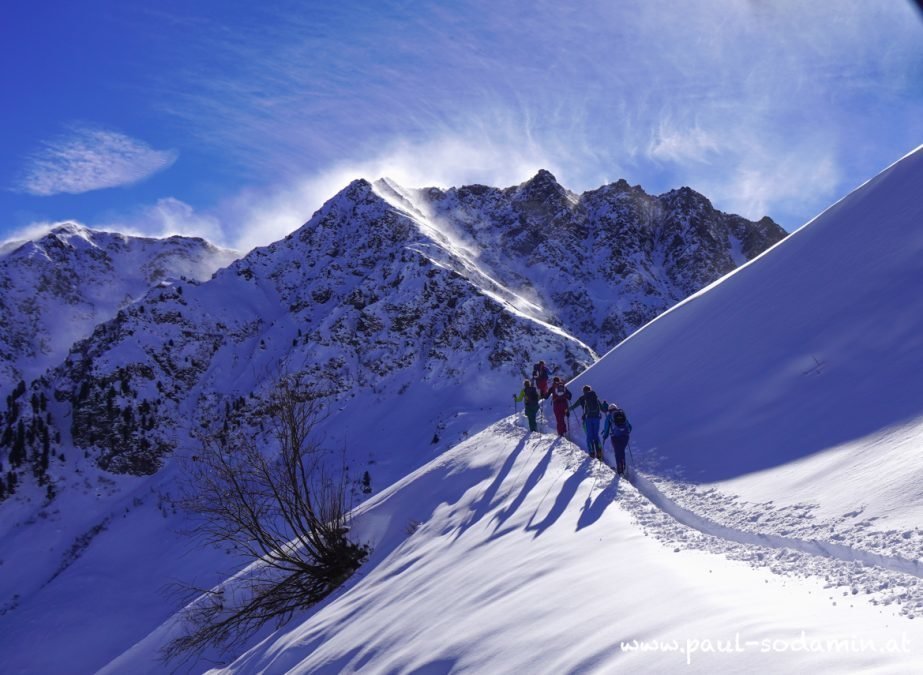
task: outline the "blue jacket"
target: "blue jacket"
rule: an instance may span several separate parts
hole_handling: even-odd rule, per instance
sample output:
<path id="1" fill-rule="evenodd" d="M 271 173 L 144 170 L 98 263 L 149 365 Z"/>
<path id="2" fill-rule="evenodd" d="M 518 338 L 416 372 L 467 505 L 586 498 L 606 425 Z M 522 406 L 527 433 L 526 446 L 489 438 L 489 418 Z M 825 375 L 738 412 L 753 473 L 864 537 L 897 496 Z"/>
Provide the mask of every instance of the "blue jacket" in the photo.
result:
<path id="1" fill-rule="evenodd" d="M 628 437 L 632 431 L 632 427 L 626 416 L 626 423 L 622 426 L 616 425 L 613 419 L 615 411 L 606 413 L 604 426 L 602 434 L 604 440 L 610 435 L 617 437 Z"/>

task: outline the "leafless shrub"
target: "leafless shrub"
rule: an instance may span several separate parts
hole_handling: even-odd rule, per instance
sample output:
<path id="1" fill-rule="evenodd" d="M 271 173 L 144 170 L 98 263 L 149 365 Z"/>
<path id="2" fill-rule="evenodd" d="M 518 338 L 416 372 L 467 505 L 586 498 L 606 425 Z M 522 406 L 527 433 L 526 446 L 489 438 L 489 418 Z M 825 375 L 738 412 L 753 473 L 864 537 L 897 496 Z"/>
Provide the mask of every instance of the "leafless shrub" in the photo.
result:
<path id="1" fill-rule="evenodd" d="M 235 644 L 272 619 L 281 625 L 297 610 L 311 606 L 326 597 L 359 567 L 368 555 L 368 548 L 349 541 L 349 484 L 345 464 L 333 471 L 311 436 L 324 411 L 315 389 L 292 377 L 281 378 L 261 413 L 269 433 L 224 428 L 203 435 L 201 452 L 189 464 L 182 506 L 196 517 L 193 532 L 213 544 L 230 545 L 252 557 L 255 564 L 222 588 L 206 590 L 183 611 L 187 632 L 167 645 L 163 655 L 168 659 L 201 651 L 209 647 L 225 647 Z"/>

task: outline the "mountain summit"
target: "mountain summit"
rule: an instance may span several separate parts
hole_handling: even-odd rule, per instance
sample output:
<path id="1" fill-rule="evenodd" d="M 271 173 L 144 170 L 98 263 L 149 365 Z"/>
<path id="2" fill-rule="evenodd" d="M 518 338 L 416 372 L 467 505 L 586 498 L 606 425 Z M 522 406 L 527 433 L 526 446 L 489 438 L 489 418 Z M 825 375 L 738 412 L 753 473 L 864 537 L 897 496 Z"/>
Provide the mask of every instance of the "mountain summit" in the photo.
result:
<path id="1" fill-rule="evenodd" d="M 767 217 L 757 222 L 717 211 L 706 197 L 686 187 L 656 197 L 647 194 L 639 187 L 630 187 L 624 180 L 577 195 L 560 186 L 550 172 L 543 170 L 521 185 L 505 189 L 471 186 L 442 190 L 434 188 L 422 190 L 401 189 L 402 204 L 413 204 L 413 211 L 472 250 L 480 268 L 535 302 L 549 320 L 603 353 L 666 309 L 749 260 L 787 236 L 784 230 Z"/>

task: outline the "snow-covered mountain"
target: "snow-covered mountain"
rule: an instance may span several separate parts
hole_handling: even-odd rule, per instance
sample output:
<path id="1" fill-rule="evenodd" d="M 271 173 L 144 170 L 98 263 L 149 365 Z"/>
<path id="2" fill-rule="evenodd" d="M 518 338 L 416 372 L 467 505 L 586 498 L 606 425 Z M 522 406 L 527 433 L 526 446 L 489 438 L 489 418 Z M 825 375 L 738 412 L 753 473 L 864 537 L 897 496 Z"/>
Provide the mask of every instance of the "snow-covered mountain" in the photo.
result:
<path id="1" fill-rule="evenodd" d="M 923 239 L 920 235 L 923 145 L 764 255 L 645 326 L 571 383 L 574 389 L 586 382 L 627 409 L 634 426 L 627 481 L 586 457 L 580 446 L 546 433 L 529 433 L 515 417 L 499 422 L 396 483 L 358 508 L 354 535 L 374 545 L 373 557 L 343 588 L 278 632 L 265 631 L 242 656 L 215 672 L 669 672 L 919 672 L 923 665 L 919 617 L 923 609 L 923 452 L 923 295 Z M 180 625 L 176 616 L 109 665 L 103 672 L 156 672 L 155 654 Z"/>
<path id="2" fill-rule="evenodd" d="M 53 398 L 68 404 L 54 431 L 32 430 L 32 455 L 58 454 L 44 437 L 70 442 L 111 472 L 153 473 L 172 449 L 189 443 L 188 431 L 230 400 L 252 396 L 283 372 L 306 373 L 342 401 L 368 389 L 381 398 L 423 382 L 435 392 L 450 387 L 462 389 L 455 399 L 495 407 L 505 406 L 506 389 L 541 356 L 567 377 L 581 371 L 596 357 L 585 343 L 606 345 L 785 234 L 768 219 L 756 224 L 716 212 L 704 197 L 685 189 L 654 198 L 621 182 L 576 198 L 544 170 L 523 185 L 501 190 L 473 186 L 452 191 L 406 190 L 388 181 L 352 183 L 295 233 L 234 263 L 202 285 L 193 276 L 184 283 L 164 284 L 96 328 L 34 392 L 14 392 L 40 404 L 31 412 L 50 417 L 41 402 Z M 8 258 L 46 261 L 66 277 L 53 287 L 77 305 L 81 296 L 96 297 L 96 287 L 74 282 L 76 264 L 58 265 L 48 251 L 71 260 L 78 249 L 107 269 L 116 269 L 106 251 L 124 243 L 110 234 L 102 247 L 74 228 L 53 231 L 41 244 L 27 244 Z M 128 278 L 135 288 L 155 277 L 164 254 L 139 267 L 144 276 Z M 444 422 L 435 411 L 424 419 L 432 436 Z M 12 410 L 7 416 L 7 446 L 18 422 Z M 17 465 L 31 450 L 16 452 Z M 173 256 L 191 266 L 190 256 Z M 80 275 L 96 278 L 90 267 Z M 584 264 L 591 250 L 593 265 Z"/>
<path id="3" fill-rule="evenodd" d="M 232 416 L 241 420 L 282 374 L 305 373 L 325 392 L 331 413 L 322 430 L 328 448 L 346 448 L 353 475 L 368 469 L 377 491 L 513 410 L 509 395 L 539 357 L 569 378 L 597 359 L 588 343 L 612 345 L 597 333 L 605 322 L 614 338 L 683 295 L 681 286 L 700 275 L 704 284 L 752 253 L 752 239 L 768 246 L 784 234 L 768 221 L 752 224 L 714 212 L 704 198 L 686 190 L 690 206 L 671 206 L 670 195 L 654 198 L 632 187 L 629 202 L 649 211 L 644 226 L 635 224 L 625 198 L 611 197 L 611 210 L 589 194 L 568 199 L 567 215 L 542 221 L 541 201 L 548 200 L 547 213 L 558 212 L 557 194 L 544 171 L 523 185 L 503 190 L 489 202 L 438 212 L 433 190 L 411 191 L 387 181 L 354 181 L 286 239 L 254 251 L 202 282 L 194 278 L 164 280 L 74 345 L 64 360 L 10 400 L 0 431 L 5 475 L 16 476 L 15 495 L 1 504 L 0 558 L 9 574 L 0 575 L 0 644 L 13 669 L 56 671 L 78 662 L 78 670 L 95 670 L 170 616 L 176 606 L 158 595 L 165 580 L 197 578 L 206 587 L 237 568 L 238 558 L 180 540 L 172 530 L 183 522 L 173 505 L 182 468 L 172 457 L 194 455 L 200 444 L 191 436 L 201 426 Z M 13 646 L 33 644 L 32 626 L 43 623 L 63 601 L 70 609 L 59 625 L 66 634 L 58 643 L 69 660 L 53 649 L 38 655 Z M 523 236 L 535 237 L 538 250 L 556 252 L 553 264 L 522 255 Z M 581 270 L 589 250 L 598 261 L 599 283 Z M 586 287 L 593 304 L 563 304 L 558 294 L 579 298 Z M 626 273 L 648 280 L 621 282 L 616 265 Z M 103 568 L 107 582 L 86 595 Z M 10 452 L 21 437 L 21 449 L 13 463 Z M 670 230 L 685 243 L 673 250 Z M 688 256 L 689 273 L 681 271 L 680 257 Z M 504 235 L 520 226 L 532 234 Z M 717 259 L 705 262 L 713 247 Z"/>
<path id="4" fill-rule="evenodd" d="M 236 252 L 216 247 L 201 239 L 177 236 L 161 239 L 132 236 L 92 230 L 74 223 L 65 223 L 56 226 L 40 238 L 9 247 L 0 256 L 0 339 L 0 396 L 5 397 L 21 380 L 32 381 L 48 368 L 60 364 L 74 343 L 89 336 L 97 325 L 114 317 L 118 310 L 143 296 L 154 285 L 164 279 L 186 277 L 201 281 L 239 256 Z"/>
<path id="5" fill-rule="evenodd" d="M 118 472 L 150 473 L 159 467 L 165 454 L 183 443 L 191 421 L 211 418 L 224 402 L 265 390 L 282 372 L 306 374 L 341 404 L 367 391 L 388 407 L 396 407 L 408 390 L 426 386 L 436 403 L 432 413 L 446 405 L 440 391 L 450 392 L 454 404 L 506 406 L 511 385 L 542 355 L 569 376 L 587 367 L 596 356 L 578 340 L 517 310 L 515 295 L 500 284 L 458 274 L 460 264 L 447 249 L 426 234 L 415 221 L 388 205 L 366 181 L 356 181 L 319 211 L 313 219 L 284 240 L 255 251 L 216 274 L 210 282 L 164 285 L 98 328 L 90 338 L 78 344 L 49 379 L 54 398 L 71 404 L 73 444 L 98 458 L 102 467 Z M 430 437 L 436 430 L 415 402 Z"/>
<path id="6" fill-rule="evenodd" d="M 663 311 L 759 254 L 785 237 L 784 230 L 767 217 L 755 222 L 717 211 L 704 196 L 686 187 L 657 196 L 647 195 L 640 186 L 629 186 L 624 180 L 578 195 L 561 186 L 550 172 L 543 170 L 521 185 L 504 189 L 475 185 L 443 191 L 435 188 L 408 191 L 386 180 L 379 183 L 381 192 L 450 240 L 482 270 L 540 306 L 542 315 L 603 353 Z"/>

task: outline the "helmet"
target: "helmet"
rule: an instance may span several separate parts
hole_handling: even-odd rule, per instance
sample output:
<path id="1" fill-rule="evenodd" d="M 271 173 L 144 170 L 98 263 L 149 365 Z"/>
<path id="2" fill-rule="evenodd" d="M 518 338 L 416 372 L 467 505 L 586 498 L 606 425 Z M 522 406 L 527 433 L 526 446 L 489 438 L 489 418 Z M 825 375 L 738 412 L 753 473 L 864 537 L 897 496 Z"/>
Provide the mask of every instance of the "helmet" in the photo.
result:
<path id="1" fill-rule="evenodd" d="M 617 405 L 613 403 L 614 404 L 610 404 L 608 408 L 608 411 L 613 412 L 619 409 Z"/>
<path id="2" fill-rule="evenodd" d="M 584 385 L 582 389 L 584 391 L 582 392 L 587 392 L 591 391 L 591 389 L 590 385 Z"/>

